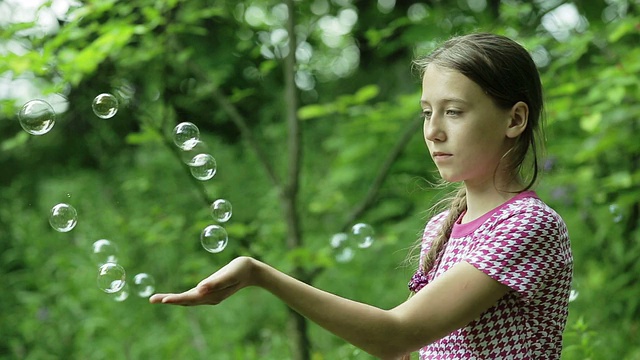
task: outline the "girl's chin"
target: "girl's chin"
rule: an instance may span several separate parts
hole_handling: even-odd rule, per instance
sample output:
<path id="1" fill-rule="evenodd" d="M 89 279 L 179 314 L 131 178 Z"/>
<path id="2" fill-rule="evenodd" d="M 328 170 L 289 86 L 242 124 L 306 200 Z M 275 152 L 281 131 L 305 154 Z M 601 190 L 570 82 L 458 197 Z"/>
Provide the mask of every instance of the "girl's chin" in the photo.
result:
<path id="1" fill-rule="evenodd" d="M 439 172 L 441 179 L 442 179 L 447 182 L 452 183 L 461 181 L 461 179 L 460 179 L 453 174 L 445 172 L 439 171 Z"/>

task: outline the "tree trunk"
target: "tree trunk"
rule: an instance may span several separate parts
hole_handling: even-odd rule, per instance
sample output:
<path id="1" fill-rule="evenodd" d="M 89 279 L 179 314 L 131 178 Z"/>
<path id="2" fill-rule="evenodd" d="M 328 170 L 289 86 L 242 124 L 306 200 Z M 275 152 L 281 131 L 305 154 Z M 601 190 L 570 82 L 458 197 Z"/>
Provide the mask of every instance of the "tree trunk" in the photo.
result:
<path id="1" fill-rule="evenodd" d="M 299 96 L 295 81 L 296 62 L 295 55 L 297 44 L 295 30 L 295 8 L 292 0 L 286 0 L 288 10 L 287 29 L 289 37 L 289 52 L 284 61 L 285 98 L 286 102 L 286 114 L 288 133 L 288 171 L 285 184 L 281 189 L 281 201 L 287 227 L 287 238 L 286 242 L 288 250 L 294 250 L 301 247 L 303 243 L 299 216 L 297 206 L 299 188 L 300 166 L 302 159 L 302 153 L 301 140 L 302 136 L 300 122 L 297 115 L 299 104 Z M 307 319 L 290 309 L 288 330 L 291 341 L 293 360 L 310 360 L 309 348 L 310 344 L 307 329 Z M 301 269 L 295 268 L 293 276 L 302 279 Z"/>

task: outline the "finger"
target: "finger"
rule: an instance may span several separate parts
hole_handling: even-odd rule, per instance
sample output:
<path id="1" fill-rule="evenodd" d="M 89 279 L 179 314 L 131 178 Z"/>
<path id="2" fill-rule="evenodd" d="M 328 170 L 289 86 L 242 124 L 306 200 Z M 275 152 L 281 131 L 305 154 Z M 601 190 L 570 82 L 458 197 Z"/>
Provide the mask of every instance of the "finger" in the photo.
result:
<path id="1" fill-rule="evenodd" d="M 163 299 L 172 294 L 164 293 L 166 294 L 160 293 L 156 293 L 158 294 L 154 294 L 149 298 L 149 302 L 153 304 L 161 303 Z"/>
<path id="2" fill-rule="evenodd" d="M 163 304 L 186 305 L 197 305 L 205 303 L 204 293 L 197 288 L 193 288 L 189 290 L 182 293 L 176 294 L 167 294 L 160 300 Z"/>

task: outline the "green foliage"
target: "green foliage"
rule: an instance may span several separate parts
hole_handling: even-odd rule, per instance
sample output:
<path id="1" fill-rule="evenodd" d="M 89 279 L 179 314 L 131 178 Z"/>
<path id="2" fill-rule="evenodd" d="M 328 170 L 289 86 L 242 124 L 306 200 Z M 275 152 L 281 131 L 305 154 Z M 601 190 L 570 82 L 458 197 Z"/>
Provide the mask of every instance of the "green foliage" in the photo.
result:
<path id="1" fill-rule="evenodd" d="M 120 303 L 95 288 L 96 266 L 89 257 L 91 244 L 102 237 L 115 241 L 120 249 L 120 260 L 130 276 L 141 271 L 154 275 L 159 292 L 187 289 L 237 255 L 254 255 L 285 271 L 301 268 L 316 275 L 313 284 L 347 297 L 389 309 L 405 299 L 412 268 L 400 266 L 426 219 L 426 211 L 442 193 L 426 189 L 434 174 L 419 131 L 407 140 L 373 199 L 357 220 L 372 223 L 377 233 L 376 244 L 347 263 L 338 263 L 328 243 L 331 236 L 349 226 L 348 217 L 367 194 L 385 159 L 418 114 L 419 80 L 411 71 L 410 61 L 450 35 L 478 30 L 507 34 L 524 43 L 537 57 L 546 91 L 547 145 L 546 172 L 538 193 L 564 216 L 573 242 L 577 298 L 571 303 L 563 359 L 637 359 L 640 310 L 636 280 L 640 267 L 640 146 L 635 138 L 640 124 L 639 2 L 488 1 L 485 8 L 476 8 L 480 2 L 398 4 L 387 10 L 378 2 L 296 1 L 297 79 L 300 106 L 295 110 L 302 126 L 302 168 L 298 204 L 303 243 L 288 249 L 279 192 L 265 171 L 265 158 L 280 179 L 288 170 L 286 104 L 283 73 L 287 39 L 282 4 L 271 0 L 224 2 L 171 0 L 87 1 L 60 16 L 60 30 L 39 34 L 36 21 L 8 21 L 0 36 L 0 150 L 0 268 L 6 289 L 0 300 L 0 358 L 39 359 L 80 358 L 96 359 L 197 358 L 234 359 L 291 359 L 286 309 L 268 294 L 250 288 L 216 308 L 180 309 L 150 306 L 136 295 Z M 183 120 L 195 123 L 217 160 L 219 173 L 207 183 L 194 180 L 171 141 L 172 128 Z M 57 122 L 51 133 L 34 137 L 22 131 L 15 115 L 24 102 L 35 97 L 34 90 L 13 91 L 26 82 L 47 100 L 56 93 L 61 104 Z M 207 208 L 212 200 L 223 197 L 234 205 L 234 215 L 226 227 L 231 239 L 226 251 L 213 255 L 200 249 L 199 230 L 212 222 Z M 311 323 L 311 359 L 367 359 L 372 358 Z M 71 202 L 79 212 L 78 226 L 69 233 L 56 233 L 47 222 L 49 209 L 58 202 Z M 105 121 L 90 112 L 94 95 L 112 91 L 122 103 L 116 116 Z M 554 10 L 564 5 L 573 6 L 582 19 L 573 28 L 562 30 L 547 28 Z M 255 138 L 249 141 L 236 119 L 243 119 Z"/>

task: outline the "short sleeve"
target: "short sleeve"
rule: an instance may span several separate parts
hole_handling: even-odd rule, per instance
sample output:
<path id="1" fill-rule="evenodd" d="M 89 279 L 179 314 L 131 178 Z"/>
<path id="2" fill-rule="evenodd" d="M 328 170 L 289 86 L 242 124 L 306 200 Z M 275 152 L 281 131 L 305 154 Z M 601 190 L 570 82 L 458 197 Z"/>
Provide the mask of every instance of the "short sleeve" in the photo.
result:
<path id="1" fill-rule="evenodd" d="M 563 220 L 554 212 L 542 206 L 532 206 L 507 215 L 490 229 L 474 240 L 474 244 L 463 260 L 485 273 L 497 281 L 508 286 L 521 295 L 524 300 L 528 301 L 535 295 L 547 278 L 558 269 L 569 262 L 570 252 L 568 244 L 568 235 Z"/>

